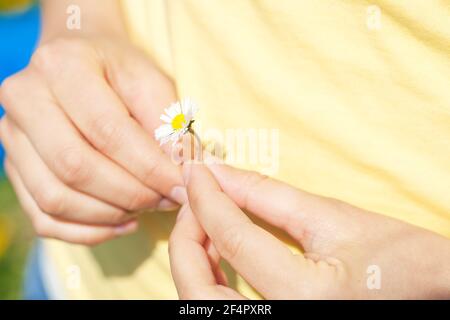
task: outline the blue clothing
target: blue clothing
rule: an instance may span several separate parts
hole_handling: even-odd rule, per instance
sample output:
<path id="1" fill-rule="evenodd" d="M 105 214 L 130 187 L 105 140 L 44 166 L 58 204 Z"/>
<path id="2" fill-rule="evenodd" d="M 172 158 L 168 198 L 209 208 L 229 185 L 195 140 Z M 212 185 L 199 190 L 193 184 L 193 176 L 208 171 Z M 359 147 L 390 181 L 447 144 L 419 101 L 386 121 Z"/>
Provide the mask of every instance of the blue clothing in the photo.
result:
<path id="1" fill-rule="evenodd" d="M 17 72 L 27 66 L 29 60 L 35 48 L 40 32 L 40 7 L 36 4 L 26 11 L 17 13 L 12 13 L 4 12 L 0 13 L 0 83 L 7 77 Z M 4 151 L 0 143 L 0 172 L 2 171 Z M 4 112 L 0 105 L 0 119 Z"/>
<path id="2" fill-rule="evenodd" d="M 30 252 L 26 268 L 23 292 L 23 299 L 28 300 L 48 300 L 49 298 L 45 288 L 43 279 L 42 274 L 41 266 L 42 252 L 42 244 L 38 241 L 37 241 Z"/>

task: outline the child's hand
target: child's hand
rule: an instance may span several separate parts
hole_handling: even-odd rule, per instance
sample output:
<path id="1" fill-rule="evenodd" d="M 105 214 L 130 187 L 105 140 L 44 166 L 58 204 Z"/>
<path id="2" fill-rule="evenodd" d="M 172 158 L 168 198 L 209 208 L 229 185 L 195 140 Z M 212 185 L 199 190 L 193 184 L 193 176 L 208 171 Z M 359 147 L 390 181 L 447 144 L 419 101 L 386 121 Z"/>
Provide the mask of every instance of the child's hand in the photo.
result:
<path id="1" fill-rule="evenodd" d="M 37 49 L 28 67 L 23 71 L 5 80 L 0 88 L 0 102 L 6 110 L 6 116 L 1 122 L 1 137 L 7 151 L 6 169 L 18 196 L 39 235 L 77 243 L 94 244 L 136 230 L 136 223 L 131 221 L 137 216 L 128 212 L 141 209 L 172 206 L 183 201 L 182 179 L 180 170 L 159 147 L 158 143 L 153 139 L 153 130 L 159 123 L 159 116 L 167 105 L 176 100 L 173 84 L 144 55 L 122 39 L 95 39 L 76 37 L 52 40 Z"/>
<path id="2" fill-rule="evenodd" d="M 223 165 L 210 165 L 213 174 L 201 165 L 190 165 L 186 171 L 190 209 L 186 204 L 181 210 L 169 244 L 172 273 L 181 299 L 238 299 L 244 297 L 226 285 L 226 280 L 219 266 L 217 252 L 264 297 L 270 299 L 320 299 L 329 298 L 340 299 L 355 298 L 359 299 L 374 298 L 450 298 L 450 240 L 427 231 L 381 215 L 368 212 L 337 201 L 308 194 L 283 183 L 263 177 L 255 173 L 239 170 Z M 239 207 L 246 209 L 271 224 L 289 233 L 304 248 L 304 254 L 295 255 L 280 241 L 271 234 L 253 223 Z"/>

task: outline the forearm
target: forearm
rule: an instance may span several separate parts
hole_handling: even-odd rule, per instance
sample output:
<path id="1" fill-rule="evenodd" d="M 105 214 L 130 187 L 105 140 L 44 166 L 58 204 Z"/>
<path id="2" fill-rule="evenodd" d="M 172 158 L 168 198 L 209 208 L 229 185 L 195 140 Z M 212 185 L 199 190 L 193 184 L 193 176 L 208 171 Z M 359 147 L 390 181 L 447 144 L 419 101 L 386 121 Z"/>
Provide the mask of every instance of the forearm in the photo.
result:
<path id="1" fill-rule="evenodd" d="M 126 33 L 121 10 L 119 4 L 119 0 L 100 0 L 95 1 L 89 0 L 42 0 L 42 18 L 43 24 L 41 42 L 45 42 L 59 36 L 87 36 L 91 35 L 102 36 L 126 37 Z M 78 6 L 80 14 L 80 28 L 68 28 L 67 23 L 71 13 L 67 9 L 72 6 Z"/>
<path id="2" fill-rule="evenodd" d="M 441 241 L 441 245 L 436 247 L 439 251 L 437 255 L 436 267 L 429 272 L 434 276 L 434 289 L 435 297 L 441 299 L 450 299 L 450 240 L 446 239 L 447 240 Z"/>

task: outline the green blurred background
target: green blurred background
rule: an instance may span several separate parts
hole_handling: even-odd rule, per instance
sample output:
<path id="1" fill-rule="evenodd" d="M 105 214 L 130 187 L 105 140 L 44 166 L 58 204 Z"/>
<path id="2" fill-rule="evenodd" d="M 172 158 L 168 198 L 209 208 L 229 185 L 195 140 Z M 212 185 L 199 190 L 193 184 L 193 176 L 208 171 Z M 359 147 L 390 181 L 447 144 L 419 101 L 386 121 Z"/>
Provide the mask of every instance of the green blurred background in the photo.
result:
<path id="1" fill-rule="evenodd" d="M 33 233 L 29 223 L 21 211 L 13 191 L 5 176 L 2 167 L 0 167 L 0 299 L 21 299 L 24 270 L 27 255 L 33 240 Z M 0 82 L 5 78 L 26 66 L 36 44 L 40 29 L 40 15 L 38 2 L 26 0 L 0 0 Z M 0 157 L 3 163 L 4 151 L 0 146 Z M 4 113 L 0 107 L 0 116 Z"/>
<path id="2" fill-rule="evenodd" d="M 0 211 L 0 299 L 20 299 L 21 297 L 24 268 L 27 254 L 33 239 L 32 231 L 24 215 L 21 213 L 14 193 L 6 179 L 2 178 L 0 185 L 0 202 L 1 206 Z"/>

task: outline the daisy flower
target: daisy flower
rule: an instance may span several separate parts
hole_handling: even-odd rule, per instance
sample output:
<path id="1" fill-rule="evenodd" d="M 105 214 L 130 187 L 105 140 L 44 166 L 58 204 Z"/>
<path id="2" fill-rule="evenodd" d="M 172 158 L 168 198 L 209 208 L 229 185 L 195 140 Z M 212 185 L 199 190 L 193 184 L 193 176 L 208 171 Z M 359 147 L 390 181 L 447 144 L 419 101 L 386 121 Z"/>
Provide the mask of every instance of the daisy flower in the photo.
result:
<path id="1" fill-rule="evenodd" d="M 171 140 L 174 144 L 178 142 L 181 137 L 188 132 L 192 131 L 191 127 L 194 121 L 194 116 L 198 110 L 196 105 L 191 99 L 184 99 L 180 101 L 172 104 L 164 110 L 166 112 L 159 117 L 165 123 L 163 124 L 155 130 L 155 139 L 162 145 Z"/>

